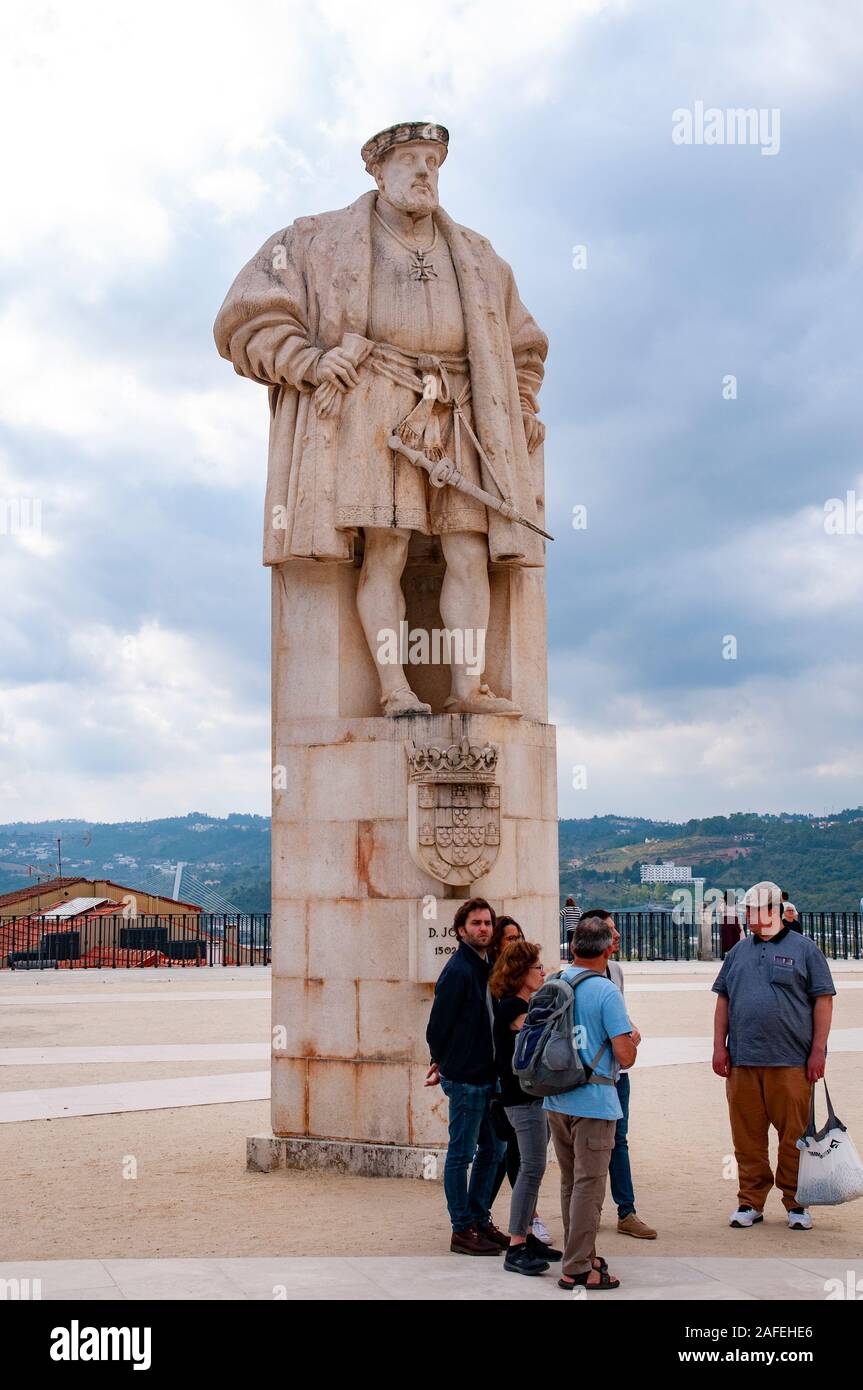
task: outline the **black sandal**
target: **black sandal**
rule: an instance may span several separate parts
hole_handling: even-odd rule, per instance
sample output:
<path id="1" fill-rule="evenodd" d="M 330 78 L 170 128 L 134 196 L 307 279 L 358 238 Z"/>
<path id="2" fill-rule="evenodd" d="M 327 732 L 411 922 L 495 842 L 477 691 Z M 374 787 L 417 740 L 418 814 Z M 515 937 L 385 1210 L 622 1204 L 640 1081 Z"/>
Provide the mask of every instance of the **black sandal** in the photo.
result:
<path id="1" fill-rule="evenodd" d="M 593 1258 L 599 1262 L 591 1267 L 598 1272 L 603 1273 L 608 1272 L 608 1263 L 603 1257 L 597 1255 Z M 562 1279 L 558 1281 L 561 1287 L 574 1287 L 574 1284 L 570 1284 Z"/>
<path id="2" fill-rule="evenodd" d="M 562 1278 L 558 1278 L 558 1286 L 564 1289 L 571 1290 L 577 1287 L 584 1287 L 591 1291 L 605 1291 L 619 1288 L 621 1282 L 616 1278 L 610 1276 L 607 1267 L 594 1271 L 587 1271 L 573 1278 L 572 1282 L 566 1281 Z M 591 1272 L 599 1273 L 599 1281 L 595 1284 L 588 1284 L 587 1281 Z"/>

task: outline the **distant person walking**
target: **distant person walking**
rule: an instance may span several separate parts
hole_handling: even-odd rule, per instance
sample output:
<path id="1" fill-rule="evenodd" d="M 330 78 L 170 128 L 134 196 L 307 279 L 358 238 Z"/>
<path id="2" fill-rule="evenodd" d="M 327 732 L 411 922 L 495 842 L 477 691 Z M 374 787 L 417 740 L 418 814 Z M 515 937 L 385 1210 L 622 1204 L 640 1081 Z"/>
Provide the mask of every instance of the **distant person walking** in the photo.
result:
<path id="1" fill-rule="evenodd" d="M 630 1079 L 628 1071 L 622 1070 L 616 1082 L 616 1090 L 622 1113 L 616 1123 L 615 1140 L 609 1167 L 609 1181 L 612 1197 L 618 1209 L 618 1232 L 639 1239 L 656 1239 L 658 1232 L 637 1216 L 628 1142 L 630 1091 Z M 624 995 L 624 972 L 621 964 L 613 959 L 609 959 L 606 966 L 606 975 Z M 620 944 L 620 935 L 613 918 L 609 916 L 613 940 L 613 952 L 617 954 Z"/>
<path id="2" fill-rule="evenodd" d="M 733 947 L 743 938 L 744 933 L 736 898 L 732 892 L 728 892 L 720 912 L 720 948 L 723 959 Z"/>
<path id="3" fill-rule="evenodd" d="M 576 926 L 582 914 L 572 896 L 567 896 L 561 913 L 562 943 L 565 947 L 567 954 L 571 954 L 571 947 L 572 937 Z"/>
<path id="4" fill-rule="evenodd" d="M 618 1288 L 620 1281 L 610 1274 L 606 1262 L 596 1254 L 595 1245 L 615 1138 L 616 1124 L 622 1113 L 615 1085 L 621 1069 L 631 1067 L 636 1060 L 639 1035 L 629 1021 L 620 990 L 604 974 L 613 950 L 613 932 L 609 913 L 595 909 L 581 916 L 573 937 L 573 964 L 562 972 L 564 979 L 573 980 L 580 970 L 592 970 L 594 978 L 586 976 L 575 987 L 575 1016 L 579 1053 L 586 1068 L 594 1067 L 586 1084 L 544 1100 L 561 1176 L 561 1208 L 566 1239 L 560 1287 L 570 1289 L 579 1285 L 602 1291 Z"/>
<path id="5" fill-rule="evenodd" d="M 449 1140 L 444 1171 L 444 1190 L 452 1227 L 451 1252 L 475 1256 L 496 1256 L 509 1245 L 509 1239 L 493 1225 L 490 1212 L 490 1193 L 505 1147 L 492 1130 L 489 1104 L 496 1089 L 493 1036 L 493 1006 L 488 984 L 490 972 L 487 954 L 495 928 L 495 912 L 484 899 L 474 898 L 460 904 L 452 923 L 461 944 L 438 977 L 426 1034 L 431 1061 L 424 1085 L 440 1084 L 449 1101 Z"/>
<path id="6" fill-rule="evenodd" d="M 812 1084 L 824 1075 L 835 988 L 826 959 L 814 941 L 793 931 L 780 917 L 780 889 L 768 881 L 755 884 L 746 894 L 745 903 L 750 936 L 730 950 L 712 988 L 716 994 L 713 1071 L 724 1078 L 739 1182 L 738 1206 L 729 1219 L 730 1226 L 747 1228 L 763 1220 L 763 1208 L 775 1179 L 770 1165 L 768 1137 L 771 1125 L 779 1135 L 775 1184 L 781 1191 L 790 1229 L 810 1229 L 811 1214 L 796 1203 L 799 1152 L 796 1144 L 808 1125 Z"/>
<path id="7" fill-rule="evenodd" d="M 509 1271 L 527 1275 L 540 1275 L 549 1268 L 549 1261 L 562 1258 L 562 1251 L 553 1249 L 537 1239 L 532 1230 L 538 1195 L 546 1167 L 546 1158 L 549 1139 L 548 1122 L 542 1101 L 525 1093 L 513 1071 L 512 1065 L 516 1036 L 523 1024 L 531 996 L 541 987 L 545 976 L 538 945 L 517 939 L 504 949 L 492 971 L 489 988 L 497 1002 L 494 1031 L 495 1057 L 505 1115 L 516 1136 L 520 1160 L 512 1195 L 509 1223 L 510 1243 L 504 1266 Z"/>

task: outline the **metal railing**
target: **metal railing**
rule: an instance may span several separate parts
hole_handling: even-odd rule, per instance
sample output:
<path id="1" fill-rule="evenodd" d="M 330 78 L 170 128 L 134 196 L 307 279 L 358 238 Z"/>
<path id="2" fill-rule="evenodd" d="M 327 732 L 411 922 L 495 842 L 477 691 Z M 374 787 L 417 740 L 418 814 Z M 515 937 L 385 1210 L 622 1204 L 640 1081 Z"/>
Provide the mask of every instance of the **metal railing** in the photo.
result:
<path id="1" fill-rule="evenodd" d="M 46 922 L 45 917 L 21 917 L 0 920 L 0 969 L 61 969 L 268 965 L 271 960 L 271 914 L 189 914 L 135 916 L 107 914 L 69 921 Z"/>
<path id="2" fill-rule="evenodd" d="M 642 911 L 612 911 L 620 936 L 620 959 L 635 961 L 696 960 L 700 958 L 700 927 L 671 909 Z M 800 917 L 803 933 L 815 942 L 829 959 L 863 959 L 863 918 L 859 912 L 838 911 L 834 912 L 801 912 Z M 721 927 L 715 920 L 711 929 L 713 956 L 718 960 L 721 955 Z M 560 931 L 562 960 L 568 958 L 568 943 L 561 913 Z"/>
<path id="3" fill-rule="evenodd" d="M 863 918 L 859 912 L 843 911 L 839 912 L 802 912 L 801 918 L 804 934 L 813 939 L 827 957 L 835 959 L 861 959 L 863 955 Z"/>

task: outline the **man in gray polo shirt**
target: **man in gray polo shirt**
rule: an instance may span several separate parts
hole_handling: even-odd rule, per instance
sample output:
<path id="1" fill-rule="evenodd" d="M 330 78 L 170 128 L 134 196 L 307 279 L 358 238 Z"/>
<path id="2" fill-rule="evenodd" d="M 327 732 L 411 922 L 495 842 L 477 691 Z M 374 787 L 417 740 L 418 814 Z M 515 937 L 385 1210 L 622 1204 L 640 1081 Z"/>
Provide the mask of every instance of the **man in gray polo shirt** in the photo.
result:
<path id="1" fill-rule="evenodd" d="M 746 892 L 745 901 L 750 936 L 737 943 L 728 954 L 712 988 L 717 994 L 714 1035 L 713 1071 L 724 1077 L 739 1181 L 738 1208 L 730 1217 L 730 1226 L 749 1227 L 763 1220 L 763 1206 L 775 1179 L 769 1163 L 768 1135 L 771 1124 L 778 1132 L 779 1142 L 775 1184 L 781 1191 L 790 1229 L 810 1229 L 810 1213 L 797 1205 L 796 1192 L 799 1155 L 796 1144 L 808 1125 L 811 1085 L 824 1075 L 835 988 L 826 959 L 815 943 L 781 922 L 781 891 L 775 883 L 761 882 Z"/>

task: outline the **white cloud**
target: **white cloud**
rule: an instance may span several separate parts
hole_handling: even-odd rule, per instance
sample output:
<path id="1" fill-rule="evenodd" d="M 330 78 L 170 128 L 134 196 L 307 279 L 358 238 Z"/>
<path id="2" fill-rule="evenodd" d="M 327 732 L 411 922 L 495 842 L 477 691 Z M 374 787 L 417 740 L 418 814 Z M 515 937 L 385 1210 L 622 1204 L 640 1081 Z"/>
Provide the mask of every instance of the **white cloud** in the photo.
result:
<path id="1" fill-rule="evenodd" d="M 455 122 L 469 115 L 471 124 L 489 129 L 496 111 L 537 104 L 546 94 L 555 60 L 582 26 L 600 11 L 626 8 L 617 0 L 543 0 L 542 4 L 526 5 L 520 0 L 467 0 L 454 6 L 408 6 L 401 0 L 377 0 L 373 8 L 347 0 L 320 0 L 318 10 L 332 31 L 342 39 L 345 49 L 334 75 L 336 99 L 324 117 L 326 128 L 338 136 L 355 138 L 358 129 L 370 134 L 400 119 L 426 119 Z"/>
<path id="2" fill-rule="evenodd" d="M 40 262 L 49 278 L 87 274 L 110 281 L 141 273 L 170 254 L 176 234 L 172 204 L 183 200 L 190 173 L 198 179 L 222 168 L 225 148 L 253 147 L 268 136 L 274 123 L 303 105 L 302 43 L 289 42 L 291 26 L 300 16 L 272 0 L 258 0 L 252 8 L 218 0 L 180 4 L 156 0 L 146 6 L 118 6 L 107 0 L 79 0 L 75 5 L 35 8 L 6 7 L 0 29 L 0 123 L 15 136 L 4 147 L 4 216 L 0 226 L 0 254 L 30 265 L 38 279 Z"/>
<path id="3" fill-rule="evenodd" d="M 224 652 L 151 621 L 130 634 L 101 625 L 85 626 L 68 636 L 76 657 L 70 678 L 23 685 L 4 691 L 0 708 L 0 736 L 7 795 L 0 802 L 0 820 L 38 818 L 70 811 L 89 819 L 136 818 L 172 814 L 195 803 L 221 814 L 240 808 L 266 811 L 270 773 L 267 711 L 238 694 L 240 667 L 235 653 Z"/>
<path id="4" fill-rule="evenodd" d="M 216 169 L 193 181 L 192 190 L 198 198 L 215 206 L 222 222 L 255 211 L 268 191 L 268 186 L 254 170 L 240 166 Z"/>
<path id="5" fill-rule="evenodd" d="M 863 663 L 857 657 L 833 658 L 818 669 L 785 671 L 781 676 L 753 677 L 730 689 L 718 686 L 683 689 L 665 701 L 656 696 L 615 698 L 613 671 L 593 671 L 591 685 L 609 693 L 599 704 L 580 702 L 578 681 L 570 682 L 567 706 L 557 709 L 559 805 L 561 816 L 585 816 L 615 812 L 673 819 L 682 814 L 700 816 L 752 809 L 772 812 L 793 809 L 821 812 L 859 804 L 863 746 L 854 718 L 863 674 Z M 584 766 L 588 785 L 582 790 L 573 789 L 573 767 Z"/>
<path id="6" fill-rule="evenodd" d="M 266 397 L 263 388 L 255 390 L 231 376 L 227 363 L 221 387 L 193 390 L 182 383 L 156 383 L 148 377 L 146 362 L 117 354 L 89 355 L 53 318 L 43 297 L 30 302 L 14 301 L 0 320 L 0 417 L 18 432 L 62 438 L 113 471 L 117 454 L 146 455 L 149 478 L 195 480 L 210 488 L 240 488 L 261 475 L 266 446 Z M 89 472 L 83 480 L 85 486 L 104 485 L 97 472 Z"/>
<path id="7" fill-rule="evenodd" d="M 778 512 L 707 547 L 702 556 L 705 578 L 711 577 L 730 605 L 743 606 L 750 617 L 792 620 L 812 616 L 840 623 L 843 615 L 854 613 L 863 589 L 863 533 L 830 534 L 825 529 L 825 501 L 785 514 Z M 863 503 L 863 475 L 848 480 L 848 488 Z M 832 635 L 841 638 L 841 626 L 835 626 Z"/>

